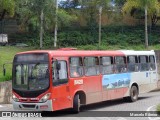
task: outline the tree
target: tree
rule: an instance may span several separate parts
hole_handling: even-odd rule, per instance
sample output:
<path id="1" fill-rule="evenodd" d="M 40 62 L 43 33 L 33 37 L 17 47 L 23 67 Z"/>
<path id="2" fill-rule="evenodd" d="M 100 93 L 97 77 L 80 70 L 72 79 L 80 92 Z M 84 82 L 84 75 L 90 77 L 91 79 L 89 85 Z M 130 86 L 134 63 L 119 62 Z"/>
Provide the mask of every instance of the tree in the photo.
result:
<path id="1" fill-rule="evenodd" d="M 153 9 L 151 15 L 151 19 L 152 27 L 155 27 L 157 22 L 158 22 L 159 19 L 160 21 L 160 15 L 159 11 L 160 7 L 160 0 L 156 0 L 158 1 L 157 6 L 158 11 L 155 9 Z M 158 9 L 158 7 L 159 7 L 159 8 Z"/>
<path id="2" fill-rule="evenodd" d="M 95 36 L 97 32 L 97 25 L 98 21 L 97 23 L 99 16 L 98 18 L 99 13 L 99 9 L 101 6 L 102 10 L 102 14 L 105 13 L 105 15 L 108 11 L 108 9 L 110 5 L 109 2 L 110 4 L 111 0 L 81 0 L 80 2 L 81 10 L 81 14 L 83 17 L 84 18 L 85 18 L 87 22 L 87 26 L 89 27 L 91 34 L 92 37 L 93 35 L 93 41 L 92 41 L 93 43 L 97 42 L 96 39 L 97 41 L 97 36 Z"/>
<path id="3" fill-rule="evenodd" d="M 134 9 L 139 9 L 144 10 L 145 16 L 145 46 L 147 50 L 148 48 L 148 32 L 147 28 L 148 24 L 147 26 L 148 15 L 150 15 L 155 12 L 158 12 L 160 7 L 158 0 L 127 0 L 123 7 L 123 13 L 129 13 Z"/>
<path id="4" fill-rule="evenodd" d="M 71 14 L 75 14 L 78 17 L 85 19 L 89 28 L 91 28 L 91 29 L 96 27 L 98 18 L 99 9 L 100 7 L 104 8 L 102 10 L 103 13 L 107 13 L 110 8 L 109 8 L 111 5 L 111 0 L 64 0 L 66 1 L 61 1 L 60 6 L 60 8 L 64 8 L 63 9 Z"/>
<path id="5" fill-rule="evenodd" d="M 54 14 L 54 4 L 53 0 L 16 0 L 17 5 L 16 8 L 16 16 L 15 16 L 20 24 L 23 30 L 23 27 L 28 27 L 30 32 L 36 32 L 33 29 L 34 27 L 37 32 L 39 31 L 40 41 L 40 49 L 42 49 L 43 45 L 43 39 L 44 29 L 47 29 L 51 22 L 53 22 Z M 31 27 L 33 28 L 30 28 Z"/>
<path id="6" fill-rule="evenodd" d="M 126 0 L 112 0 L 115 4 L 116 6 L 120 8 L 123 7 L 124 3 L 125 5 Z"/>
<path id="7" fill-rule="evenodd" d="M 21 27 L 22 31 L 27 30 L 27 32 L 39 32 L 40 36 L 40 48 L 42 48 L 42 41 L 44 32 L 53 32 L 54 30 L 56 18 L 56 12 L 55 0 L 16 0 L 16 14 L 15 16 L 18 22 Z M 61 26 L 69 25 L 69 24 L 74 18 L 70 15 L 64 10 L 60 8 L 58 11 L 57 15 L 58 17 L 58 23 L 59 27 L 62 23 L 63 25 Z"/>
<path id="8" fill-rule="evenodd" d="M 6 14 L 12 16 L 14 16 L 15 10 L 15 1 L 13 0 L 0 0 L 0 20 L 1 22 L 4 18 Z"/>
<path id="9" fill-rule="evenodd" d="M 54 2 L 51 0 L 46 0 L 48 1 L 44 0 L 16 0 L 16 16 L 15 16 L 18 21 L 19 24 L 25 27 L 28 27 L 31 23 L 33 27 L 34 26 L 39 27 L 41 19 L 41 14 L 43 9 L 44 15 L 44 20 L 46 29 L 48 27 L 46 26 L 51 26 L 49 25 L 52 20 L 53 22 L 54 12 Z M 32 30 L 31 32 L 33 32 Z"/>
<path id="10" fill-rule="evenodd" d="M 82 10 L 82 11 L 88 21 L 88 24 L 90 24 L 93 22 L 91 21 L 96 21 L 97 16 L 99 12 L 98 12 L 100 7 L 102 7 L 103 11 L 107 12 L 106 11 L 108 10 L 109 4 L 111 1 L 109 0 L 82 0 L 80 4 L 81 4 L 82 7 L 83 5 Z"/>

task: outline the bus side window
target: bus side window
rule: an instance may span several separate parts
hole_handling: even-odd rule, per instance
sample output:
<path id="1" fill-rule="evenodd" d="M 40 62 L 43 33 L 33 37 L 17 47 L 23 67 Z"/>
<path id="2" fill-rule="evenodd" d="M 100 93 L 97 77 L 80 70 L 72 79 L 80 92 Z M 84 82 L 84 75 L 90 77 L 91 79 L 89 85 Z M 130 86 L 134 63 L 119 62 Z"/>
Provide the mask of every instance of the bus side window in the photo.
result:
<path id="1" fill-rule="evenodd" d="M 149 59 L 150 67 L 149 67 L 151 71 L 156 70 L 155 59 L 155 57 L 153 56 L 149 56 Z"/>
<path id="2" fill-rule="evenodd" d="M 99 73 L 99 58 L 97 57 L 86 57 L 85 56 L 84 61 L 85 75 L 88 76 L 92 76 L 100 74 Z"/>
<path id="3" fill-rule="evenodd" d="M 144 56 L 139 56 L 139 59 L 140 71 L 148 71 L 149 69 L 149 67 L 148 56 L 146 56 L 142 55 Z"/>
<path id="4" fill-rule="evenodd" d="M 53 62 L 52 67 L 53 71 L 52 72 L 53 79 L 52 77 L 53 81 L 53 86 L 55 86 L 67 83 L 68 81 L 67 66 L 67 65 L 66 61 L 58 61 L 58 63 L 60 67 L 59 69 L 56 68 L 55 65 L 56 67 L 55 62 Z"/>
<path id="5" fill-rule="evenodd" d="M 138 60 L 137 56 L 129 56 L 127 57 L 128 65 L 128 71 L 131 72 L 138 72 L 139 71 Z"/>
<path id="6" fill-rule="evenodd" d="M 75 77 L 79 77 L 83 76 L 83 66 L 82 62 L 83 64 L 82 59 L 81 57 L 71 57 L 70 60 L 70 64 L 69 62 L 70 66 L 70 76 L 74 78 Z"/>
<path id="7" fill-rule="evenodd" d="M 101 69 L 101 74 L 112 74 L 113 72 L 113 57 L 101 57 L 100 59 L 101 63 L 100 61 Z"/>
<path id="8" fill-rule="evenodd" d="M 126 57 L 122 56 L 117 56 L 116 58 L 115 56 L 115 61 L 116 73 L 123 73 L 127 72 L 126 63 Z"/>

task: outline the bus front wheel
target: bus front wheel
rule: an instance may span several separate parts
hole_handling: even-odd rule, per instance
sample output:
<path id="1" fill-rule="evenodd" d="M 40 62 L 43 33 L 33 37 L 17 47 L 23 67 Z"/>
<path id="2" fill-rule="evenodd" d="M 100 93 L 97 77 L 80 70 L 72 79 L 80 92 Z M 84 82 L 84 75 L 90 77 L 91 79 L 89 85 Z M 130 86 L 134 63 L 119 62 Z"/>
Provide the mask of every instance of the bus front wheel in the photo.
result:
<path id="1" fill-rule="evenodd" d="M 77 95 L 75 95 L 73 102 L 73 112 L 75 113 L 79 113 L 80 111 L 80 101 L 78 93 Z"/>
<path id="2" fill-rule="evenodd" d="M 132 86 L 130 90 L 130 95 L 129 100 L 130 102 L 134 102 L 138 100 L 138 88 L 136 86 Z"/>

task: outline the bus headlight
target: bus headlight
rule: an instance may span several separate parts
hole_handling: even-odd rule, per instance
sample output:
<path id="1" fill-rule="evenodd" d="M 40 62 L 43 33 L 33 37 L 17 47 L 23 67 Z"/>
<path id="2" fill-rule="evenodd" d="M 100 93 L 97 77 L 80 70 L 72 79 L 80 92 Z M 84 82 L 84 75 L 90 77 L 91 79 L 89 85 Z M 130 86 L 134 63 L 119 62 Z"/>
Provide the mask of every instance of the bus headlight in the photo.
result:
<path id="1" fill-rule="evenodd" d="M 51 94 L 49 93 L 45 95 L 40 99 L 40 102 L 45 102 L 49 99 Z"/>
<path id="2" fill-rule="evenodd" d="M 12 98 L 15 102 L 19 102 L 19 99 L 13 94 L 12 93 Z"/>

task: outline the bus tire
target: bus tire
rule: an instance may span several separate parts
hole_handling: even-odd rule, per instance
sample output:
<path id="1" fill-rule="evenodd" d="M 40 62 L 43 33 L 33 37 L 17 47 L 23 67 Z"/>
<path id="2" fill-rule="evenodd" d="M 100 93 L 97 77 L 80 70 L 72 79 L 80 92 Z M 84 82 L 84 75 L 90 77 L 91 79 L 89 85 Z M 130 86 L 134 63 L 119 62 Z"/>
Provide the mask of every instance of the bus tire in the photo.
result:
<path id="1" fill-rule="evenodd" d="M 80 111 L 80 103 L 79 94 L 76 94 L 73 101 L 73 112 L 75 113 L 79 113 Z"/>
<path id="2" fill-rule="evenodd" d="M 130 95 L 129 100 L 130 102 L 134 102 L 138 100 L 138 88 L 136 86 L 132 86 L 130 90 Z"/>

